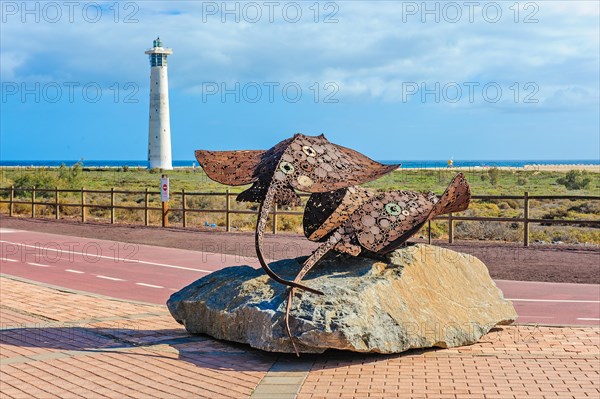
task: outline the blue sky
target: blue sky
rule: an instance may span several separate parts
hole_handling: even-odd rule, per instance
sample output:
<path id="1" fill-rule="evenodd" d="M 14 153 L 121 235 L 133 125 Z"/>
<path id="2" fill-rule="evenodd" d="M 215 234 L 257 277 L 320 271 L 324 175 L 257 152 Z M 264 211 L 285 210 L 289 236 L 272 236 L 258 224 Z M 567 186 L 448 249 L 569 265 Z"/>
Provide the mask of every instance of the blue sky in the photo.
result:
<path id="1" fill-rule="evenodd" d="M 194 149 L 265 149 L 294 133 L 325 134 L 332 141 L 358 150 L 376 159 L 600 159 L 599 88 L 599 3 L 595 1 L 478 2 L 470 8 L 463 3 L 379 1 L 297 2 L 202 2 L 154 1 L 78 3 L 70 9 L 63 2 L 6 2 L 1 2 L 0 70 L 2 85 L 0 136 L 0 159 L 7 160 L 101 159 L 106 160 L 145 159 L 147 148 L 149 65 L 145 52 L 157 35 L 175 52 L 169 59 L 169 73 L 173 159 L 192 159 Z"/>

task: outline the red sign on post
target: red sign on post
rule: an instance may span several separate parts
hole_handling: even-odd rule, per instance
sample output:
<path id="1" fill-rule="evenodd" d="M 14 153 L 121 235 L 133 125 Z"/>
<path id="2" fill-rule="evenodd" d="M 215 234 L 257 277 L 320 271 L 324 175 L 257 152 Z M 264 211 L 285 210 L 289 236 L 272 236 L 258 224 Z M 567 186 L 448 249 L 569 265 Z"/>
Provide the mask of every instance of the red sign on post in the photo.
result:
<path id="1" fill-rule="evenodd" d="M 161 201 L 164 202 L 168 202 L 169 200 L 169 179 L 167 178 L 161 178 L 161 183 L 160 181 L 161 189 Z"/>

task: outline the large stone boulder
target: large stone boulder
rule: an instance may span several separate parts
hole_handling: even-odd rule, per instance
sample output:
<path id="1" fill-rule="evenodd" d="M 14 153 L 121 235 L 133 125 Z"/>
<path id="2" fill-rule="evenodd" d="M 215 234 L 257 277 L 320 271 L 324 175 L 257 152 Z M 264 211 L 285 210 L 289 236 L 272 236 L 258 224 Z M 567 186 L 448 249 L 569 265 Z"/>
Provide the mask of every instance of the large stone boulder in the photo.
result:
<path id="1" fill-rule="evenodd" d="M 381 259 L 361 257 L 331 256 L 320 263 L 306 277 L 303 283 L 326 293 L 322 296 L 298 290 L 294 298 L 290 319 L 290 326 L 300 352 L 320 353 L 330 348 L 363 352 L 398 353 L 412 348 L 451 347 L 472 344 L 496 325 L 512 323 L 517 317 L 512 303 L 506 300 L 491 278 L 485 265 L 476 257 L 429 245 L 415 245 L 400 249 Z M 273 352 L 294 352 L 284 327 L 284 317 L 288 288 L 268 278 L 262 270 L 246 266 L 239 266 L 222 269 L 198 280 L 172 295 L 167 304 L 172 316 L 191 333 L 207 334 L 218 339 L 246 343 L 253 347 Z M 274 262 L 270 265 L 275 272 L 288 279 L 293 279 L 305 257 Z"/>

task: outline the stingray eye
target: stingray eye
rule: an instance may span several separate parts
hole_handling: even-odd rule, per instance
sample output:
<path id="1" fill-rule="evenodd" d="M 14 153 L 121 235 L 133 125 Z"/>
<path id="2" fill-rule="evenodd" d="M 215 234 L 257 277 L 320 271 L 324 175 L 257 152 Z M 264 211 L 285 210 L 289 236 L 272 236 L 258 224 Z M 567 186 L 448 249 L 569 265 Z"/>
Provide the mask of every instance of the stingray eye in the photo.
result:
<path id="1" fill-rule="evenodd" d="M 282 172 L 288 175 L 293 173 L 294 171 L 294 167 L 291 163 L 284 161 L 282 161 L 279 167 Z"/>
<path id="2" fill-rule="evenodd" d="M 302 147 L 302 151 L 308 156 L 313 157 L 315 157 L 317 154 L 316 150 L 309 146 L 306 145 Z"/>
<path id="3" fill-rule="evenodd" d="M 385 209 L 387 213 L 393 216 L 396 216 L 400 214 L 401 213 L 401 209 L 399 205 L 396 203 L 392 202 L 385 205 Z"/>

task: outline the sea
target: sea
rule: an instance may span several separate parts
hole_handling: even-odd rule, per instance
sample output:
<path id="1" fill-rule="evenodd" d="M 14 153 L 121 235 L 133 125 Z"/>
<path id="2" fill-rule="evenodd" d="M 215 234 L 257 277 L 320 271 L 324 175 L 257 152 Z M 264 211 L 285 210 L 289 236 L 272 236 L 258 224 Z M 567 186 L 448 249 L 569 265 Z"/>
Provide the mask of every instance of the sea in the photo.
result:
<path id="1" fill-rule="evenodd" d="M 147 168 L 149 163 L 145 160 L 35 160 L 16 160 L 12 161 L 0 160 L 0 167 L 58 167 L 62 165 L 71 166 L 79 162 L 85 167 L 96 168 L 115 168 L 125 166 Z M 523 167 L 526 165 L 600 165 L 600 160 L 453 160 L 453 167 Z M 403 168 L 439 168 L 448 166 L 448 160 L 379 160 L 379 162 L 386 164 L 401 164 Z M 197 162 L 193 160 L 175 160 L 172 167 L 179 168 L 187 168 L 199 166 Z"/>

